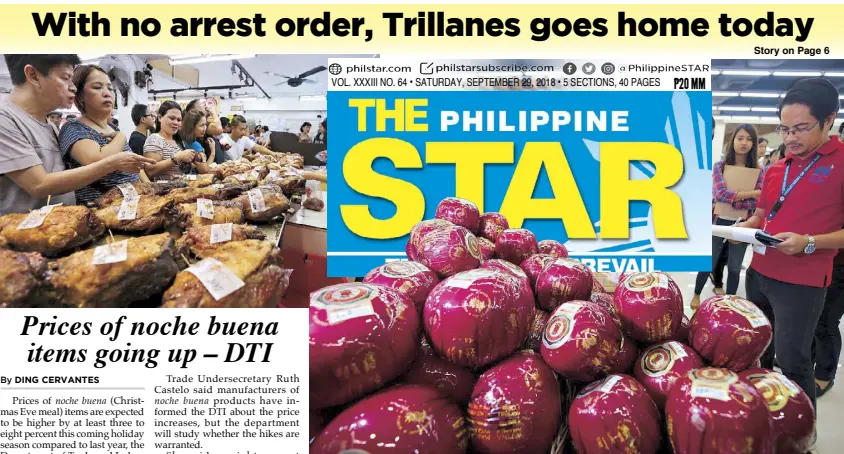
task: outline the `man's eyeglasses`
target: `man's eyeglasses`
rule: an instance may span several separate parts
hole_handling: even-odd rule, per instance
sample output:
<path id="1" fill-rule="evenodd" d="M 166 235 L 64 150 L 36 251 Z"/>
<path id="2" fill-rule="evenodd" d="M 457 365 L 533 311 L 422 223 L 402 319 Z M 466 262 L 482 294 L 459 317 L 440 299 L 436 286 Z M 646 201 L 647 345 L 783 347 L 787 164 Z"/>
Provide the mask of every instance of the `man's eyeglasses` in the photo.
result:
<path id="1" fill-rule="evenodd" d="M 810 126 L 800 126 L 792 128 L 788 128 L 781 125 L 776 127 L 775 131 L 782 137 L 785 138 L 792 134 L 796 137 L 797 136 L 804 134 L 810 131 L 819 125 L 819 121 L 817 121 Z"/>

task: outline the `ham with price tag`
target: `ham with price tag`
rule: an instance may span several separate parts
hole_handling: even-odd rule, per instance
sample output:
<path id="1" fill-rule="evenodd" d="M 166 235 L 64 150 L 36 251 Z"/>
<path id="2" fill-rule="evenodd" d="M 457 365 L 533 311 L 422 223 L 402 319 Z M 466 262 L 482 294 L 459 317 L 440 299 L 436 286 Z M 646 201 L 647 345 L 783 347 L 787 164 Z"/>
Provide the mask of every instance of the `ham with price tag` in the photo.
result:
<path id="1" fill-rule="evenodd" d="M 119 210 L 117 215 L 117 219 L 121 221 L 130 220 L 136 219 L 139 199 L 128 200 L 124 198 L 122 202 Z"/>
<path id="2" fill-rule="evenodd" d="M 92 265 L 98 265 L 116 263 L 122 262 L 127 260 L 128 240 L 124 240 L 115 242 L 96 247 L 91 262 Z"/>
<path id="3" fill-rule="evenodd" d="M 197 200 L 197 216 L 207 219 L 214 220 L 214 211 L 213 200 L 201 198 Z"/>
<path id="4" fill-rule="evenodd" d="M 139 199 L 139 195 L 131 183 L 124 183 L 117 186 L 123 196 L 124 200 L 130 201 Z"/>
<path id="5" fill-rule="evenodd" d="M 221 262 L 213 258 L 207 258 L 189 267 L 187 271 L 195 276 L 203 285 L 215 300 L 219 300 L 227 296 L 243 287 L 246 284 L 239 278 Z"/>
<path id="6" fill-rule="evenodd" d="M 57 204 L 55 205 L 48 205 L 30 212 L 27 216 L 18 226 L 18 230 L 23 230 L 35 228 L 41 226 L 46 218 L 52 211 L 56 207 L 62 204 Z"/>
<path id="7" fill-rule="evenodd" d="M 259 189 L 253 189 L 247 192 L 249 199 L 251 210 L 256 213 L 262 212 L 268 210 L 262 193 Z"/>
<path id="8" fill-rule="evenodd" d="M 227 223 L 225 224 L 215 224 L 211 226 L 210 233 L 210 244 L 214 244 L 231 241 L 232 235 L 233 223 Z"/>

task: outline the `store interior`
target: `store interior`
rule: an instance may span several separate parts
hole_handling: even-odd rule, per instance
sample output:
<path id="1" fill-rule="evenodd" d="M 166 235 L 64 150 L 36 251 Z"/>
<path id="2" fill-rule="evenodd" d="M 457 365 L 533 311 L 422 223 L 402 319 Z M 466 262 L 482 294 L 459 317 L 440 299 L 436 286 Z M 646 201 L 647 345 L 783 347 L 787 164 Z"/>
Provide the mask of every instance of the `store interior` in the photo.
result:
<path id="1" fill-rule="evenodd" d="M 769 151 L 775 150 L 783 141 L 774 129 L 779 123 L 777 116 L 777 105 L 781 97 L 794 82 L 804 77 L 823 77 L 833 82 L 842 94 L 840 98 L 844 101 L 844 60 L 713 60 L 713 115 L 715 120 L 714 143 L 721 145 L 714 147 L 714 161 L 719 161 L 723 151 L 738 125 L 749 123 L 757 129 L 759 136 L 768 140 Z M 840 446 L 844 445 L 844 433 L 838 429 L 838 422 L 844 415 L 844 390 L 833 388 L 818 401 L 818 441 L 815 452 L 824 454 L 840 452 Z M 691 314 L 688 303 L 692 299 L 696 273 L 678 273 L 674 276 L 684 293 L 686 313 Z M 747 248 L 740 279 L 738 295 L 745 297 L 745 275 L 752 256 L 752 249 Z M 829 134 L 836 135 L 844 117 L 842 108 Z M 712 284 L 708 282 L 701 295 L 702 299 L 714 296 Z"/>
<path id="2" fill-rule="evenodd" d="M 755 126 L 760 136 L 768 139 L 768 148 L 775 149 L 783 142 L 774 130 L 779 123 L 777 117 L 777 104 L 789 87 L 797 80 L 807 77 L 824 77 L 833 82 L 844 94 L 844 60 L 755 60 L 737 59 L 735 60 L 713 60 L 712 90 L 713 94 L 713 116 L 715 120 L 714 143 L 723 145 L 714 147 L 714 162 L 720 161 L 722 148 L 730 138 L 736 126 L 748 123 Z M 835 134 L 844 119 L 844 108 L 839 113 L 832 130 Z"/>
<path id="3" fill-rule="evenodd" d="M 113 112 L 107 123 L 128 137 L 136 128 L 131 111 L 136 104 L 146 105 L 154 118 L 163 102 L 174 101 L 181 107 L 183 118 L 187 118 L 187 105 L 193 100 L 203 100 L 210 118 L 234 120 L 235 116 L 244 117 L 248 127 L 247 138 L 267 149 L 268 156 L 256 152 L 223 162 L 211 164 L 211 175 L 182 174 L 177 182 L 157 177 L 134 184 L 142 199 L 135 219 L 153 223 L 154 228 L 142 229 L 119 222 L 90 233 L 91 241 L 78 247 L 44 254 L 47 259 L 63 258 L 103 244 L 148 237 L 164 232 L 170 233 L 175 241 L 190 236 L 189 227 L 207 227 L 232 221 L 218 219 L 227 207 L 220 206 L 211 211 L 213 219 L 186 222 L 177 216 L 179 210 L 190 206 L 201 217 L 198 203 L 206 200 L 221 204 L 242 203 L 244 214 L 233 217 L 235 226 L 243 223 L 247 237 L 259 236 L 276 246 L 287 281 L 279 307 L 307 307 L 309 292 L 346 279 L 326 279 L 327 130 L 320 140 L 314 140 L 320 131 L 327 128 L 326 95 L 328 80 L 328 60 L 335 55 L 199 54 L 195 55 L 137 54 L 80 55 L 83 64 L 96 65 L 106 73 L 113 87 Z M 7 96 L 13 87 L 5 61 L 0 61 L 0 100 Z M 69 121 L 79 121 L 82 114 L 75 105 L 58 111 L 62 117 L 59 128 L 63 131 Z M 170 199 L 169 208 L 147 215 L 145 203 L 159 196 Z M 173 258 L 182 269 L 204 258 L 194 254 L 175 254 Z M 263 190 L 266 204 L 263 216 L 246 194 Z M 161 302 L 163 288 L 156 288 L 156 294 L 134 305 L 157 307 Z M 156 183 L 181 184 L 168 192 L 153 188 Z M 82 216 L 100 216 L 104 201 L 97 207 L 87 204 L 91 212 Z M 46 252 L 9 243 L 20 252 Z M 215 140 L 224 140 L 225 134 L 215 134 Z M 148 140 L 157 131 L 145 132 Z M 148 199 L 145 190 L 155 191 Z M 124 191 L 123 203 L 130 199 Z M 242 234 L 239 226 L 233 236 Z"/>
<path id="4" fill-rule="evenodd" d="M 297 131 L 304 121 L 316 124 L 326 117 L 327 61 L 333 55 L 268 55 L 258 54 L 228 55 L 165 55 L 161 54 L 105 55 L 81 55 L 84 63 L 96 64 L 109 72 L 119 93 L 119 101 L 115 107 L 115 117 L 124 128 L 133 125 L 130 114 L 133 104 L 140 103 L 151 105 L 173 99 L 179 102 L 186 102 L 196 98 L 216 98 L 219 102 L 219 114 L 224 117 L 236 114 L 244 115 L 251 122 L 269 127 L 273 131 Z M 11 82 L 4 62 L 0 61 L 0 97 L 11 89 Z M 79 110 L 75 108 L 64 110 L 65 114 L 79 115 Z"/>

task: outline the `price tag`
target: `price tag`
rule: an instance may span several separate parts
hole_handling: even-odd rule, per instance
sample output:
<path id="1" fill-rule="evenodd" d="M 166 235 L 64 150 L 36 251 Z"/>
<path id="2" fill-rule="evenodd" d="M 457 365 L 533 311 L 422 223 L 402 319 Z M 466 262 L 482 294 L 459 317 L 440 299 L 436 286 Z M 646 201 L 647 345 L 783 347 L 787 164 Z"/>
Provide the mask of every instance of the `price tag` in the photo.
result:
<path id="1" fill-rule="evenodd" d="M 123 196 L 125 200 L 132 200 L 139 199 L 139 196 L 134 187 L 131 183 L 124 183 L 117 186 Z"/>
<path id="2" fill-rule="evenodd" d="M 258 189 L 253 189 L 247 192 L 249 198 L 251 209 L 253 213 L 259 213 L 267 210 L 264 198 L 262 192 Z"/>
<path id="3" fill-rule="evenodd" d="M 492 271 L 487 269 L 474 269 L 454 275 L 447 280 L 444 285 L 450 287 L 454 287 L 464 289 L 468 289 L 477 279 L 493 277 L 496 274 Z"/>
<path id="4" fill-rule="evenodd" d="M 753 251 L 758 254 L 761 255 L 765 255 L 766 253 L 767 247 L 763 245 L 753 245 Z"/>
<path id="5" fill-rule="evenodd" d="M 274 181 L 278 179 L 279 175 L 279 172 L 280 171 L 272 169 L 274 170 L 270 170 L 268 176 L 270 181 Z"/>
<path id="6" fill-rule="evenodd" d="M 189 175 L 185 175 L 185 180 L 188 181 L 196 181 L 197 179 L 197 175 L 193 174 L 187 174 Z"/>
<path id="7" fill-rule="evenodd" d="M 260 177 L 260 171 L 259 173 L 258 169 L 254 169 L 250 172 L 249 177 L 251 179 L 253 179 L 258 180 Z"/>
<path id="8" fill-rule="evenodd" d="M 221 189 L 225 187 L 225 185 L 220 183 L 216 183 L 211 185 L 211 187 L 214 189 Z"/>
<path id="9" fill-rule="evenodd" d="M 604 384 L 600 386 L 599 391 L 605 393 L 610 392 L 614 386 L 616 384 L 620 381 L 622 377 L 618 375 L 613 375 L 605 380 Z"/>
<path id="10" fill-rule="evenodd" d="M 719 400 L 727 402 L 730 400 L 728 388 L 718 388 L 697 384 L 693 384 L 691 390 L 691 396 L 697 398 L 706 398 Z"/>
<path id="11" fill-rule="evenodd" d="M 207 219 L 214 220 L 214 213 L 213 200 L 201 198 L 197 200 L 197 216 Z"/>
<path id="12" fill-rule="evenodd" d="M 231 241 L 232 237 L 233 223 L 227 223 L 225 224 L 215 224 L 211 226 L 210 233 L 210 243 L 214 244 Z"/>
<path id="13" fill-rule="evenodd" d="M 302 170 L 293 167 L 287 166 L 289 167 L 285 167 L 285 175 L 287 176 L 292 175 L 301 177 L 303 174 Z"/>
<path id="14" fill-rule="evenodd" d="M 213 258 L 206 258 L 186 269 L 186 271 L 194 275 L 203 285 L 215 300 L 219 300 L 243 287 L 246 284 L 227 268 L 224 264 Z"/>
<path id="15" fill-rule="evenodd" d="M 130 220 L 136 219 L 137 215 L 137 211 L 139 199 L 130 200 L 124 199 L 122 202 L 119 210 L 117 215 L 117 219 L 121 221 Z"/>
<path id="16" fill-rule="evenodd" d="M 23 230 L 35 228 L 41 226 L 46 218 L 56 206 L 60 206 L 62 204 L 57 204 L 55 205 L 48 205 L 30 212 L 27 216 L 18 226 L 18 230 Z"/>
<path id="17" fill-rule="evenodd" d="M 122 262 L 127 260 L 128 240 L 124 240 L 117 242 L 96 247 L 92 259 L 91 264 L 96 265 L 116 263 Z"/>
<path id="18" fill-rule="evenodd" d="M 374 309 L 370 300 L 363 300 L 358 302 L 340 307 L 327 307 L 326 312 L 327 320 L 330 325 L 334 325 L 350 319 L 369 316 L 375 314 Z"/>
<path id="19" fill-rule="evenodd" d="M 672 341 L 667 344 L 667 346 L 675 355 L 678 360 L 686 357 L 687 356 L 684 348 L 678 342 Z"/>
<path id="20" fill-rule="evenodd" d="M 249 180 L 248 176 L 244 173 L 239 174 L 233 175 L 237 180 L 242 182 L 247 181 Z"/>

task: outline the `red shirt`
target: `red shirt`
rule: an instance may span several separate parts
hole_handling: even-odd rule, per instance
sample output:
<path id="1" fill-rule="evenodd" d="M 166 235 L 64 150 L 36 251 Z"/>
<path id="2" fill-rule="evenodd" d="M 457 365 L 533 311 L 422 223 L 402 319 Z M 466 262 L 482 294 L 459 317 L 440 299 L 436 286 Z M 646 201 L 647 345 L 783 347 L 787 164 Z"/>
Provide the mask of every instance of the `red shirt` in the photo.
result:
<path id="1" fill-rule="evenodd" d="M 766 172 L 758 207 L 764 214 L 762 228 L 773 234 L 785 232 L 816 236 L 841 230 L 844 223 L 844 145 L 834 136 L 816 152 L 822 156 L 795 186 L 771 221 L 766 223 L 767 215 L 781 195 L 783 179 L 787 163 L 791 162 L 788 186 L 812 160 L 813 154 L 804 159 L 796 158 L 790 153 L 783 159 L 771 165 Z M 767 248 L 764 255 L 754 252 L 751 267 L 762 275 L 788 283 L 816 287 L 825 287 L 830 285 L 833 262 L 838 249 L 818 249 L 811 255 L 800 254 L 790 257 L 772 248 Z"/>

